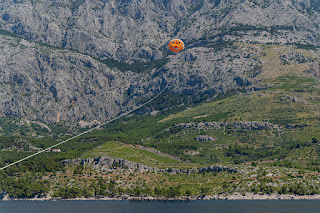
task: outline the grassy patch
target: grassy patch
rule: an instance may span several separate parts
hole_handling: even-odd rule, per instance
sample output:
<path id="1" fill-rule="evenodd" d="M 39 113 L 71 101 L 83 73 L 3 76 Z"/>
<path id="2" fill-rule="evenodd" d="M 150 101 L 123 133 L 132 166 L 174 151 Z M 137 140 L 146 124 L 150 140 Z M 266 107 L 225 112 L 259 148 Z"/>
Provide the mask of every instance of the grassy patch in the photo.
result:
<path id="1" fill-rule="evenodd" d="M 191 167 L 196 165 L 192 164 L 183 163 L 180 161 L 172 159 L 167 157 L 161 156 L 145 150 L 142 150 L 133 146 L 114 141 L 110 141 L 86 153 L 83 157 L 89 158 L 89 157 L 93 158 L 101 156 L 106 156 L 123 159 L 143 164 L 160 168 L 181 167 Z"/>

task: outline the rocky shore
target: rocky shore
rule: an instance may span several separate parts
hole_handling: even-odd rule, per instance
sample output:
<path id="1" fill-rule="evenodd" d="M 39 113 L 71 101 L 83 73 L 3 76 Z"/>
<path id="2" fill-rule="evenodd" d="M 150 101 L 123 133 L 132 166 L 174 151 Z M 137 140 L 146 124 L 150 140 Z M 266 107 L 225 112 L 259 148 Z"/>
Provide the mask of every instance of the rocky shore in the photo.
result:
<path id="1" fill-rule="evenodd" d="M 276 193 L 274 194 L 261 194 L 247 193 L 244 195 L 242 195 L 238 193 L 235 193 L 231 195 L 206 196 L 203 197 L 199 200 L 294 200 L 315 200 L 320 199 L 320 194 L 314 195 L 303 195 L 303 196 L 291 194 L 281 194 L 281 195 Z"/>
<path id="2" fill-rule="evenodd" d="M 51 196 L 45 197 L 38 197 L 26 199 L 18 198 L 8 198 L 6 195 L 1 201 L 53 201 L 62 200 L 85 201 L 99 200 L 104 201 L 151 201 L 183 201 L 206 200 L 316 200 L 320 199 L 320 194 L 312 195 L 302 195 L 304 196 L 289 194 L 259 194 L 247 193 L 244 195 L 237 193 L 229 195 L 223 194 L 225 195 L 211 195 L 201 196 L 185 197 L 187 196 L 173 198 L 157 197 L 147 196 L 143 197 L 139 197 L 123 195 L 118 197 L 84 197 L 72 198 L 50 197 Z"/>

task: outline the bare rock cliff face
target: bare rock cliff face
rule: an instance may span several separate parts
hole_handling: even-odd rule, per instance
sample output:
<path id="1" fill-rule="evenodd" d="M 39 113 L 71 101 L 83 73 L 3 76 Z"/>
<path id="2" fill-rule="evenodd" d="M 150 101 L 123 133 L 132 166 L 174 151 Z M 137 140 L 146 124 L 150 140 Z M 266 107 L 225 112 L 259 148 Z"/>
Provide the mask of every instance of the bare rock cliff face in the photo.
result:
<path id="1" fill-rule="evenodd" d="M 227 45 L 223 42 L 258 42 L 299 43 L 319 45 L 319 1 L 234 0 L 125 0 L 40 0 L 36 1 L 24 0 L 0 0 L 0 85 L 0 116 L 20 116 L 49 123 L 64 121 L 95 120 L 104 121 L 125 110 L 139 98 L 147 98 L 157 93 L 168 83 L 168 90 L 173 93 L 200 96 L 204 94 L 216 95 L 238 87 L 244 87 L 256 84 L 253 78 L 261 72 L 260 49 L 256 46 Z M 181 37 L 186 43 L 187 49 L 177 54 L 170 53 L 166 48 L 167 42 L 174 37 Z M 134 71 L 130 66 L 137 62 L 153 63 L 164 59 L 163 63 L 142 71 L 142 67 Z M 119 62 L 118 66 L 110 66 L 110 62 Z M 121 69 L 125 65 L 129 69 Z"/>
<path id="2" fill-rule="evenodd" d="M 184 51 L 180 54 L 169 56 L 167 64 L 159 68 L 140 74 L 129 71 L 122 71 L 116 68 L 111 68 L 102 62 L 87 55 L 64 49 L 60 49 L 46 46 L 20 38 L 15 38 L 5 35 L 0 35 L 0 48 L 4 51 L 0 51 L 0 112 L 2 116 L 19 116 L 48 123 L 55 123 L 63 121 L 95 120 L 104 121 L 127 109 L 139 98 L 149 98 L 161 91 L 168 82 L 168 90 L 176 94 L 199 95 L 208 93 L 214 95 L 237 87 L 253 84 L 247 74 L 261 63 L 255 59 L 246 57 L 248 54 L 259 56 L 259 49 L 254 48 L 232 47 L 218 51 L 212 48 L 199 47 Z"/>
<path id="3" fill-rule="evenodd" d="M 69 48 L 101 58 L 112 58 L 126 60 L 144 59 L 148 60 L 161 57 L 160 49 L 173 36 L 178 36 L 190 44 L 198 40 L 204 40 L 208 42 L 220 39 L 238 41 L 276 42 L 287 43 L 303 42 L 307 43 L 319 44 L 319 1 L 303 0 L 286 0 L 282 1 L 274 0 L 191 0 L 130 0 L 126 1 L 120 0 L 103 1 L 99 0 L 46 0 L 32 1 L 0 0 L 0 6 L 1 28 L 5 29 L 37 42 L 41 42 L 60 47 Z"/>
<path id="4" fill-rule="evenodd" d="M 221 172 L 226 171 L 230 173 L 242 173 L 243 171 L 238 169 L 224 166 L 220 165 L 213 165 L 206 167 L 201 168 L 185 169 L 178 168 L 166 169 L 159 169 L 156 167 L 149 167 L 143 164 L 137 163 L 130 161 L 122 159 L 115 158 L 109 157 L 102 157 L 98 158 L 81 158 L 70 160 L 64 160 L 60 162 L 71 165 L 82 165 L 91 166 L 96 169 L 102 171 L 102 170 L 107 171 L 111 171 L 115 169 L 128 170 L 131 172 L 144 172 L 149 171 L 165 173 L 173 174 L 188 173 L 186 174 L 194 173 L 217 172 Z"/>
<path id="5" fill-rule="evenodd" d="M 4 51 L 0 51 L 0 111 L 2 115 L 10 116 L 20 116 L 51 123 L 61 120 L 75 120 L 85 119 L 84 115 L 91 119 L 96 118 L 100 120 L 108 119 L 118 112 L 123 98 L 123 93 L 128 87 L 128 83 L 135 79 L 135 74 L 130 72 L 126 73 L 118 72 L 111 70 L 103 64 L 87 56 L 68 51 L 58 50 L 40 46 L 34 43 L 23 40 L 19 40 L 9 37 L 0 37 L 0 48 Z"/>

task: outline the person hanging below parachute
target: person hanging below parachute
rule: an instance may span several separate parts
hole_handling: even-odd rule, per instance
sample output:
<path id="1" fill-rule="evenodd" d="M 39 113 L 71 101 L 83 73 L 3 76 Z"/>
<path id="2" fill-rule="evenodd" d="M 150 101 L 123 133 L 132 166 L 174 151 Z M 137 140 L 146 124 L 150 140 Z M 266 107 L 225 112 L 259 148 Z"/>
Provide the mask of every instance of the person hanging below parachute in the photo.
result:
<path id="1" fill-rule="evenodd" d="M 168 43 L 168 47 L 171 51 L 175 52 L 179 52 L 185 48 L 185 45 L 183 41 L 179 39 L 173 39 Z"/>

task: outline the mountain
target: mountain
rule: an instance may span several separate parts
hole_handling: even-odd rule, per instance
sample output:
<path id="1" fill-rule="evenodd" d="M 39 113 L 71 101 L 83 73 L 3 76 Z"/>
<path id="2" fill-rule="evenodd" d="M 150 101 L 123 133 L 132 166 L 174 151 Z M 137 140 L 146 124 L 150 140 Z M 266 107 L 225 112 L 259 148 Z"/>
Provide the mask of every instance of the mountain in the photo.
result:
<path id="1" fill-rule="evenodd" d="M 31 1 L 27 0 L 21 1 L 9 0 L 11 1 L 1 1 L 1 28 L 12 32 L 34 41 L 49 44 L 54 46 L 73 49 L 101 59 L 112 58 L 123 61 L 146 60 L 153 60 L 163 57 L 163 48 L 170 39 L 175 36 L 185 40 L 187 47 L 199 40 L 209 42 L 221 40 L 291 43 L 300 43 L 319 44 L 319 1 L 304 1 L 288 0 L 284 1 L 272 0 L 226 1 L 216 0 L 186 0 L 182 1 L 174 0 L 156 0 L 152 1 L 144 0 L 130 0 L 126 1 L 118 0 L 105 1 L 99 0 L 93 0 Z"/>
<path id="2" fill-rule="evenodd" d="M 148 116 L 136 114 L 118 120 L 96 131 L 79 137 L 59 146 L 60 152 L 46 152 L 11 167 L 0 173 L 0 199 L 6 200 L 17 199 L 65 199 L 131 199 L 135 197 L 142 199 L 164 199 L 173 198 L 208 199 L 318 199 L 320 192 L 319 186 L 320 156 L 319 140 L 320 136 L 319 87 L 319 68 L 310 66 L 319 62 L 320 50 L 301 49 L 291 45 L 239 44 L 243 49 L 260 49 L 261 67 L 261 74 L 256 76 L 257 87 L 267 85 L 264 89 L 231 94 L 200 103 L 188 103 Z M 0 137 L 0 167 L 20 159 L 69 137 L 57 137 Z M 165 94 L 155 101 L 155 105 L 162 105 Z M 48 124 L 46 129 L 53 131 L 53 125 Z M 27 126 L 34 123 L 23 121 Z"/>
<path id="3" fill-rule="evenodd" d="M 52 0 L 0 0 L 0 168 L 69 138 L 77 132 L 83 132 L 93 125 L 102 122 L 145 102 L 168 86 L 166 91 L 149 105 L 138 111 L 94 131 L 59 145 L 59 149 L 41 153 L 0 172 L 0 199 L 27 198 L 49 199 L 53 198 L 126 199 L 134 197 L 149 196 L 160 199 L 189 197 L 193 199 L 254 199 L 258 197 L 265 199 L 296 198 L 319 198 L 320 115 L 319 108 L 320 81 L 319 12 L 320 1 L 276 0 L 151 0 Z M 171 38 L 181 38 L 186 43 L 186 49 L 178 53 L 171 53 L 166 46 Z"/>
<path id="4" fill-rule="evenodd" d="M 215 97 L 220 93 L 224 94 L 231 90 L 240 88 L 253 89 L 257 87 L 255 77 L 261 73 L 261 48 L 254 46 L 241 46 L 240 43 L 297 43 L 307 46 L 318 45 L 319 1 L 211 1 L 205 0 L 197 1 L 157 0 L 151 1 L 123 0 L 100 1 L 96 0 L 28 1 L 2 1 L 0 3 L 1 49 L 0 75 L 1 89 L 1 116 L 17 116 L 49 123 L 57 123 L 67 121 L 92 120 L 104 121 L 125 110 L 143 97 L 148 98 L 160 91 L 168 82 L 170 94 L 189 96 L 194 99 L 205 97 Z M 186 50 L 178 54 L 172 54 L 166 48 L 167 41 L 177 36 L 186 42 Z"/>

